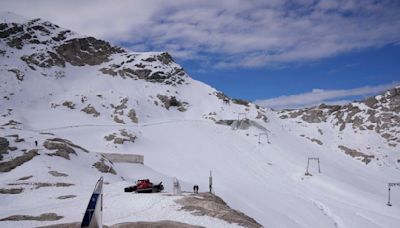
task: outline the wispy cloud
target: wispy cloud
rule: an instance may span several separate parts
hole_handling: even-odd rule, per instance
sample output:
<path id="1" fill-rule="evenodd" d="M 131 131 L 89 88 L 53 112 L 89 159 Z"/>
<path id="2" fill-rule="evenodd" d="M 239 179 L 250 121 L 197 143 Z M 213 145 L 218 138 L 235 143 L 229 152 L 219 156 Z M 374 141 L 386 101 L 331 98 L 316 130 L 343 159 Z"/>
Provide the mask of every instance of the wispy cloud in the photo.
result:
<path id="1" fill-rule="evenodd" d="M 400 85 L 400 82 L 392 82 L 392 83 L 374 86 L 368 86 L 357 88 L 345 90 L 332 90 L 314 89 L 310 92 L 299 94 L 285 96 L 281 96 L 274 98 L 254 101 L 259 105 L 276 109 L 295 108 L 309 107 L 323 103 L 328 104 L 344 104 L 350 102 L 351 100 L 346 98 L 357 96 L 359 97 L 363 97 L 377 94 L 386 90 Z"/>
<path id="2" fill-rule="evenodd" d="M 396 0 L 285 0 L 255 1 L 241 0 L 211 1 L 203 0 L 188 1 L 184 0 L 166 1 L 159 0 L 147 1 L 134 0 L 130 1 L 88 0 L 55 1 L 51 0 L 19 0 L 1 0 L 0 8 L 33 17 L 42 17 L 74 30 L 80 33 L 92 35 L 111 40 L 116 43 L 123 43 L 131 48 L 141 51 L 166 50 L 181 59 L 210 59 L 213 67 L 257 67 L 313 60 L 361 49 L 399 43 L 400 39 L 400 2 Z"/>

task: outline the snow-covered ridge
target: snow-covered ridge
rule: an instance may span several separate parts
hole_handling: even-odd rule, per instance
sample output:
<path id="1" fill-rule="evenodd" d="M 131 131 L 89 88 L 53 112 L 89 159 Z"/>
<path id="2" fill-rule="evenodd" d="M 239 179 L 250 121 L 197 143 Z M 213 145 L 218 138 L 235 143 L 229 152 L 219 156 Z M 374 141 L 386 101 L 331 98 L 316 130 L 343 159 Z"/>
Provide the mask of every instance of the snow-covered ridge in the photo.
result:
<path id="1" fill-rule="evenodd" d="M 25 17 L 21 15 L 16 14 L 12 12 L 6 11 L 0 11 L 0 22 L 3 23 L 7 23 L 11 22 L 16 23 L 25 23 L 32 19 L 31 18 Z"/>
<path id="2" fill-rule="evenodd" d="M 12 88 L 8 85 L 4 90 L 9 92 L 2 97 L 9 103 L 20 95 L 23 99 L 22 103 L 26 103 L 26 97 L 32 97 L 36 101 L 45 98 L 46 102 L 38 102 L 42 105 L 46 103 L 48 108 L 57 109 L 61 106 L 67 107 L 72 111 L 77 110 L 102 118 L 104 113 L 111 117 L 112 121 L 119 123 L 137 122 L 141 119 L 151 117 L 151 113 L 158 112 L 162 108 L 162 112 L 169 116 L 192 116 L 192 118 L 207 118 L 216 121 L 222 119 L 236 119 L 240 113 L 266 120 L 265 111 L 256 105 L 227 97 L 214 89 L 190 78 L 180 65 L 175 63 L 169 53 L 159 53 L 155 52 L 141 53 L 134 52 L 112 45 L 105 41 L 80 35 L 41 19 L 25 20 L 17 20 L 22 23 L 15 23 L 8 20 L 0 25 L 0 70 L 6 75 L 14 76 L 16 80 L 9 78 L 1 78 L 4 84 L 13 84 Z M 41 91 L 31 88 L 21 89 L 25 87 L 30 87 L 34 85 L 48 87 Z M 66 90 L 68 87 L 68 91 L 60 93 L 59 90 Z M 145 114 L 137 110 L 147 110 Z M 120 84 L 120 79 L 127 80 Z M 129 106 L 134 108 L 124 109 Z M 92 85 L 96 90 L 91 89 Z"/>
<path id="3" fill-rule="evenodd" d="M 354 135 L 360 136 L 365 135 L 365 141 L 360 141 L 357 146 L 353 145 L 345 145 L 344 140 L 339 140 L 334 146 L 353 157 L 357 157 L 367 163 L 373 159 L 381 163 L 391 164 L 395 167 L 399 167 L 399 156 L 395 153 L 396 149 L 400 147 L 400 87 L 395 88 L 390 89 L 379 95 L 373 96 L 361 101 L 352 103 L 345 105 L 328 105 L 322 104 L 316 107 L 294 110 L 285 110 L 278 112 L 280 118 L 288 122 L 298 123 L 300 129 L 304 127 L 310 128 L 319 133 L 312 137 L 302 133 L 299 134 L 322 145 L 324 136 L 321 133 L 323 128 L 331 127 L 335 136 L 340 139 Z M 373 135 L 379 138 L 381 147 L 371 146 L 368 142 L 367 135 Z"/>

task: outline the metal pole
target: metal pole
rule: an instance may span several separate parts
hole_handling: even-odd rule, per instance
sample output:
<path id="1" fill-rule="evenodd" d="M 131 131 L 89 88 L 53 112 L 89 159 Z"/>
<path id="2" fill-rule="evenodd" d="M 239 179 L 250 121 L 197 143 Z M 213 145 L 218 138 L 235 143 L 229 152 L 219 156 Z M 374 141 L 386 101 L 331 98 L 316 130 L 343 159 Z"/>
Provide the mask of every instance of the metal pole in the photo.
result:
<path id="1" fill-rule="evenodd" d="M 391 192 L 390 183 L 388 186 L 388 201 L 387 206 L 392 206 L 390 202 L 390 190 Z"/>
<path id="2" fill-rule="evenodd" d="M 320 168 L 320 161 L 318 157 L 318 169 L 319 173 L 321 173 Z"/>
<path id="3" fill-rule="evenodd" d="M 304 174 L 309 175 L 308 168 L 309 170 L 309 159 L 308 157 L 307 164 L 306 173 Z"/>

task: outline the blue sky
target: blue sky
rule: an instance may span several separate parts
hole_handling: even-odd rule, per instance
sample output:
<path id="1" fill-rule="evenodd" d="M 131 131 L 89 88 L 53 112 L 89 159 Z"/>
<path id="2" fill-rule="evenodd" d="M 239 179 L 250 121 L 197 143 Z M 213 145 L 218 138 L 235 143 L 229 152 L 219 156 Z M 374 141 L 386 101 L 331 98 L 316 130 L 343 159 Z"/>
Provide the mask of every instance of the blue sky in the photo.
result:
<path id="1" fill-rule="evenodd" d="M 169 51 L 175 60 L 183 66 L 192 77 L 211 85 L 231 96 L 256 101 L 262 105 L 276 108 L 299 107 L 314 105 L 322 102 L 329 103 L 343 103 L 381 92 L 386 89 L 400 84 L 400 1 L 396 0 L 229 0 L 222 1 L 198 0 L 187 1 L 183 0 L 166 1 L 160 0 L 147 1 L 137 0 L 126 1 L 88 0 L 84 1 L 22 0 L 1 0 L 0 9 L 35 18 L 40 17 L 82 34 L 95 36 L 123 46 L 134 51 Z"/>
<path id="2" fill-rule="evenodd" d="M 224 92 L 229 96 L 242 98 L 254 101 L 255 100 L 273 98 L 285 95 L 302 94 L 310 92 L 314 89 L 333 90 L 350 90 L 355 88 L 370 87 L 385 85 L 389 88 L 400 84 L 400 45 L 387 45 L 381 48 L 371 48 L 364 50 L 343 54 L 333 57 L 310 61 L 302 64 L 294 64 L 279 68 L 231 69 L 216 69 L 212 70 L 198 71 L 199 67 L 197 63 L 192 61 L 183 61 L 184 65 L 191 76 L 210 85 Z M 366 97 L 376 93 L 376 90 L 371 89 L 371 91 L 357 96 L 336 97 L 325 101 L 340 101 L 336 103 L 348 102 Z"/>

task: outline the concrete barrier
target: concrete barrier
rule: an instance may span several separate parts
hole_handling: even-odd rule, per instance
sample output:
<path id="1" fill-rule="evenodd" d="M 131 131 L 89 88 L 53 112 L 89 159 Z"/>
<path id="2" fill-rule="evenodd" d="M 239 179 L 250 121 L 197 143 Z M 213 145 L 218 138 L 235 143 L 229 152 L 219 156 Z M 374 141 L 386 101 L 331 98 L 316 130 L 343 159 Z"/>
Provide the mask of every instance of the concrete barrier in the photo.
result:
<path id="1" fill-rule="evenodd" d="M 143 155 L 131 154 L 126 154 L 108 153 L 100 153 L 104 156 L 109 160 L 114 163 L 131 163 L 144 164 L 144 157 Z"/>

